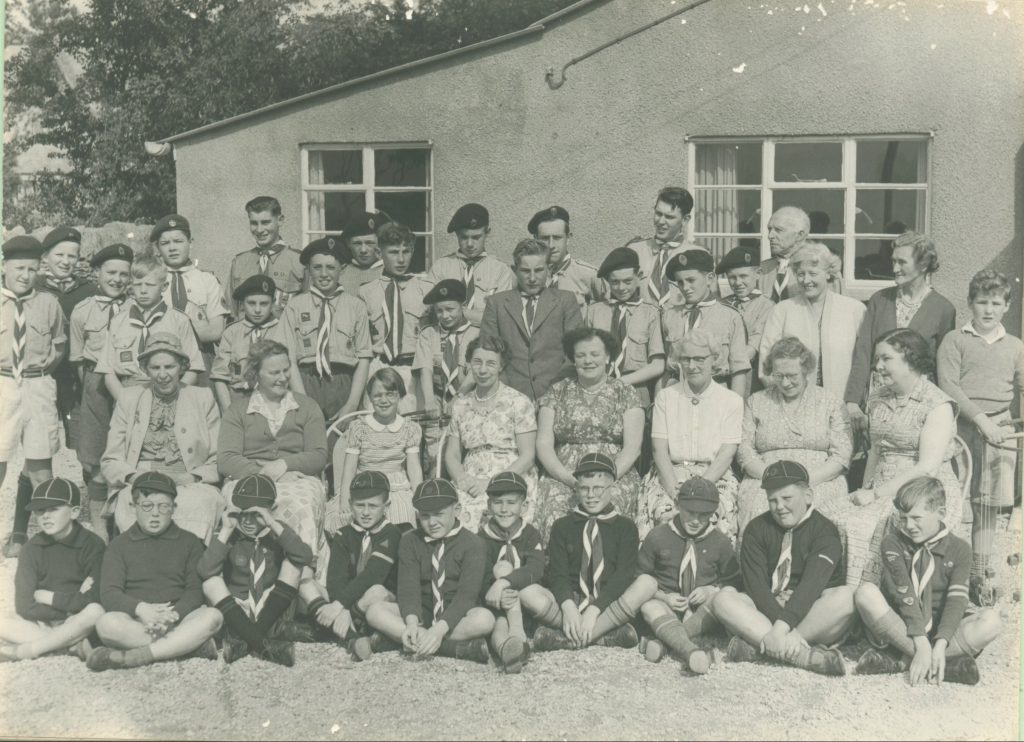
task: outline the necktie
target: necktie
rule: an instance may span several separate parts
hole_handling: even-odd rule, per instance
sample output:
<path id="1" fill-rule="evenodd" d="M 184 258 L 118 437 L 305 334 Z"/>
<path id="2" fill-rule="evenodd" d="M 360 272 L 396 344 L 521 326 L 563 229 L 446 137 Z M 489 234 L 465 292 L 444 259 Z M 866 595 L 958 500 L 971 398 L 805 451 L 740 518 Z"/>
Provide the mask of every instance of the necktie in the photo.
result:
<path id="1" fill-rule="evenodd" d="M 777 595 L 787 589 L 791 577 L 793 533 L 799 526 L 809 518 L 813 511 L 813 506 L 809 506 L 801 520 L 793 528 L 785 531 L 782 543 L 778 562 L 772 576 L 772 594 Z"/>
<path id="2" fill-rule="evenodd" d="M 524 305 L 524 322 L 528 335 L 532 335 L 533 325 L 536 312 L 537 296 L 533 296 L 521 295 Z"/>
<path id="3" fill-rule="evenodd" d="M 466 286 L 466 302 L 467 306 L 473 306 L 473 302 L 475 291 L 475 269 L 478 264 L 487 254 L 483 253 L 475 258 L 460 258 L 463 263 L 463 281 Z"/>
<path id="4" fill-rule="evenodd" d="M 249 562 L 249 582 L 245 606 L 252 620 L 256 621 L 264 605 L 269 594 L 261 583 L 267 567 L 267 551 L 260 542 L 258 536 L 254 542 Z"/>
<path id="5" fill-rule="evenodd" d="M 25 301 L 33 295 L 32 291 L 23 296 L 19 296 L 4 287 L 2 293 L 3 297 L 14 304 L 14 317 L 12 351 L 12 374 L 14 379 L 20 383 L 24 369 L 26 340 L 27 335 L 25 305 Z"/>
<path id="6" fill-rule="evenodd" d="M 441 362 L 441 368 L 444 379 L 444 395 L 447 400 L 454 397 L 458 390 L 458 382 L 460 373 L 459 358 L 459 347 L 461 334 L 470 326 L 468 322 L 449 333 L 442 335 L 441 346 L 442 353 Z"/>
<path id="7" fill-rule="evenodd" d="M 410 279 L 411 276 L 385 276 L 381 278 L 386 282 L 384 309 L 384 318 L 386 329 L 384 348 L 385 358 L 389 361 L 395 361 L 402 353 L 402 337 L 404 333 L 404 315 L 402 303 L 400 284 Z"/>
<path id="8" fill-rule="evenodd" d="M 600 586 L 600 580 L 605 568 L 602 539 L 598 522 L 610 520 L 619 515 L 613 506 L 607 511 L 597 515 L 591 515 L 577 507 L 572 511 L 575 515 L 586 519 L 583 531 L 583 549 L 579 577 L 579 587 L 584 600 L 578 605 L 581 612 L 591 605 L 599 596 Z"/>
<path id="9" fill-rule="evenodd" d="M 262 339 L 267 331 L 278 323 L 278 318 L 272 318 L 258 326 L 244 319 L 244 326 L 248 329 L 250 344 L 254 343 Z"/>
<path id="10" fill-rule="evenodd" d="M 781 301 L 786 298 L 786 290 L 789 280 L 788 266 L 789 262 L 789 258 L 779 258 L 779 263 L 773 288 L 773 299 L 777 302 Z"/>
<path id="11" fill-rule="evenodd" d="M 171 301 L 172 307 L 180 311 L 184 311 L 188 300 L 188 296 L 183 274 L 190 268 L 168 269 L 172 276 L 171 283 Z"/>
<path id="12" fill-rule="evenodd" d="M 930 606 L 930 599 L 926 601 L 925 594 L 935 571 L 935 564 L 931 549 L 950 532 L 944 526 L 935 536 L 922 544 L 914 552 L 911 564 L 911 576 L 913 588 L 920 602 L 928 617 L 925 629 L 926 632 L 931 630 L 933 622 Z"/>
<path id="13" fill-rule="evenodd" d="M 331 378 L 331 369 L 329 357 L 329 342 L 333 320 L 333 308 L 330 301 L 341 294 L 342 290 L 339 286 L 334 292 L 328 295 L 323 293 L 315 287 L 311 287 L 309 292 L 320 300 L 320 313 L 316 346 L 315 366 L 319 375 L 323 378 Z"/>
<path id="14" fill-rule="evenodd" d="M 125 300 L 124 296 L 116 298 L 98 295 L 94 297 L 96 302 L 102 309 L 106 309 L 108 316 L 108 325 L 119 312 Z"/>
<path id="15" fill-rule="evenodd" d="M 548 279 L 547 287 L 554 288 L 558 288 L 560 278 L 565 274 L 570 264 L 571 258 L 567 256 L 556 269 L 552 271 Z"/>
<path id="16" fill-rule="evenodd" d="M 162 301 L 147 312 L 144 312 L 137 304 L 133 304 L 129 311 L 129 324 L 134 327 L 140 329 L 138 349 L 138 354 L 143 352 L 152 327 L 164 317 L 168 306 Z"/>
<path id="17" fill-rule="evenodd" d="M 651 274 L 648 280 L 648 288 L 658 304 L 662 305 L 669 299 L 669 282 L 665 274 L 665 270 L 669 260 L 669 253 L 681 244 L 677 242 L 656 243 L 657 254 L 652 267 Z"/>

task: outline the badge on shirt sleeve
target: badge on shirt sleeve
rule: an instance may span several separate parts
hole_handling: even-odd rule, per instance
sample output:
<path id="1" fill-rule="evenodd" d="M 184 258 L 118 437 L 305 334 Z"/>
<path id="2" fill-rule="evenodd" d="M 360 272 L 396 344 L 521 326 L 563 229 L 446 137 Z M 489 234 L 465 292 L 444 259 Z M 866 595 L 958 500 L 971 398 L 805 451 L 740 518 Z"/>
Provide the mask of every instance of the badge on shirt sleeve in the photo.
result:
<path id="1" fill-rule="evenodd" d="M 307 322 L 311 321 L 311 317 L 310 313 L 306 312 L 302 312 L 301 314 L 300 312 L 300 321 L 303 322 Z"/>
<path id="2" fill-rule="evenodd" d="M 120 362 L 125 363 L 130 363 L 132 360 L 132 350 L 125 350 L 120 352 L 119 358 Z"/>
<path id="3" fill-rule="evenodd" d="M 903 598 L 903 600 L 904 604 L 909 605 L 907 606 L 913 605 L 915 601 L 913 597 L 907 597 Z"/>
<path id="4" fill-rule="evenodd" d="M 197 314 L 198 319 L 205 322 L 207 319 L 206 311 L 201 308 L 199 308 Z"/>

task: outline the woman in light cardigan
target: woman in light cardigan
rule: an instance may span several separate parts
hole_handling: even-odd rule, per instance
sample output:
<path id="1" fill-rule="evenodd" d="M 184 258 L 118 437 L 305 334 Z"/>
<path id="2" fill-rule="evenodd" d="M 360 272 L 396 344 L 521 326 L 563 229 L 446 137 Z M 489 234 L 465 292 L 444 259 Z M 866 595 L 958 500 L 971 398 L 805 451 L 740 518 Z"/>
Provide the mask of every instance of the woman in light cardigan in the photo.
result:
<path id="1" fill-rule="evenodd" d="M 837 293 L 842 261 L 822 243 L 808 242 L 791 257 L 790 266 L 800 287 L 800 294 L 777 304 L 770 312 L 762 337 L 760 348 L 760 375 L 763 380 L 768 374 L 765 363 L 773 345 L 784 336 L 798 337 L 815 356 L 817 363 L 814 383 L 839 398 L 843 397 L 850 372 L 855 340 L 865 313 L 865 307 L 861 302 Z"/>

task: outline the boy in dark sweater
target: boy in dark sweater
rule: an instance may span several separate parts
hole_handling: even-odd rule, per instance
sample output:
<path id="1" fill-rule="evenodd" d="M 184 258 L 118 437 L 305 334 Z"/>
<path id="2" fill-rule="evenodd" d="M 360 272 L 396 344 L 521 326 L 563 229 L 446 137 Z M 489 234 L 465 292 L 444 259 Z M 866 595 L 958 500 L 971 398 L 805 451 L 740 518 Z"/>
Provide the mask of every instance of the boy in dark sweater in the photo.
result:
<path id="1" fill-rule="evenodd" d="M 801 464 L 784 460 L 769 465 L 761 476 L 769 504 L 769 511 L 751 521 L 743 533 L 740 564 L 746 595 L 726 587 L 715 596 L 711 612 L 733 635 L 726 656 L 731 661 L 753 661 L 760 654 L 824 675 L 845 675 L 843 655 L 833 646 L 843 639 L 856 619 L 852 588 L 846 586 L 842 543 L 836 525 L 814 510 L 808 473 Z"/>
<path id="2" fill-rule="evenodd" d="M 693 643 L 692 639 L 719 626 L 710 609 L 712 599 L 724 585 L 738 586 L 740 579 L 739 565 L 730 539 L 710 522 L 719 505 L 719 493 L 714 482 L 697 477 L 680 484 L 677 499 L 678 515 L 669 522 L 656 526 L 644 539 L 638 557 L 638 576 L 633 585 L 643 585 L 652 597 L 641 606 L 641 614 L 656 638 L 641 638 L 640 650 L 648 661 L 659 662 L 667 648 L 672 656 L 687 664 L 691 671 L 700 674 L 706 673 L 710 665 L 709 657 Z"/>
<path id="3" fill-rule="evenodd" d="M 0 640 L 11 644 L 0 645 L 0 661 L 31 659 L 66 648 L 84 660 L 91 648 L 87 639 L 104 610 L 99 603 L 99 573 L 105 544 L 98 536 L 86 530 L 77 522 L 81 505 L 81 493 L 75 483 L 56 477 L 43 483 L 32 493 L 27 509 L 36 512 L 41 532 L 32 537 L 21 551 L 15 575 L 15 616 L 0 619 Z"/>
<path id="4" fill-rule="evenodd" d="M 490 479 L 487 489 L 489 518 L 479 531 L 486 544 L 487 558 L 484 582 L 484 602 L 497 616 L 490 643 L 507 673 L 519 673 L 527 661 L 527 646 L 519 595 L 519 591 L 530 585 L 539 583 L 544 575 L 545 559 L 540 532 L 522 519 L 528 489 L 525 480 L 515 472 L 500 472 Z"/>
<path id="5" fill-rule="evenodd" d="M 204 550 L 201 539 L 172 523 L 177 492 L 175 482 L 164 473 L 148 471 L 136 475 L 132 482 L 132 496 L 137 522 L 110 543 L 105 552 L 101 568 L 100 595 L 105 614 L 97 622 L 96 631 L 107 646 L 94 648 L 87 658 L 87 666 L 94 671 L 134 667 L 190 655 L 215 660 L 217 655 L 213 637 L 222 626 L 221 612 L 203 605 L 203 594 L 197 566 Z"/>
<path id="6" fill-rule="evenodd" d="M 453 485 L 446 480 L 432 479 L 418 484 L 413 499 L 420 527 L 403 535 L 399 546 L 398 603 L 379 602 L 369 607 L 367 623 L 386 637 L 402 644 L 403 650 L 421 658 L 436 654 L 487 663 L 489 656 L 485 639 L 494 627 L 494 616 L 479 603 L 483 583 L 486 551 L 483 539 L 463 529 L 457 518 L 458 495 Z"/>
<path id="7" fill-rule="evenodd" d="M 302 570 L 313 562 L 312 551 L 291 528 L 271 514 L 277 495 L 274 481 L 261 473 L 240 478 L 232 492 L 232 506 L 223 513 L 221 530 L 200 559 L 197 568 L 207 600 L 223 615 L 226 628 L 223 644 L 225 662 L 231 663 L 251 653 L 266 660 L 289 667 L 294 665 L 294 647 L 292 642 L 278 637 L 283 616 L 295 599 Z"/>
<path id="8" fill-rule="evenodd" d="M 547 549 L 548 565 L 547 588 L 534 584 L 520 591 L 520 600 L 524 608 L 543 625 L 535 632 L 533 648 L 538 651 L 583 648 L 598 641 L 605 646 L 634 647 L 638 644 L 636 630 L 629 624 L 649 596 L 643 589 L 630 585 L 634 579 L 639 538 L 636 526 L 610 504 L 614 492 L 615 466 L 611 458 L 599 453 L 583 455 L 574 473 L 578 506 L 553 524 Z"/>
<path id="9" fill-rule="evenodd" d="M 945 493 L 941 481 L 931 477 L 920 477 L 904 483 L 893 500 L 899 519 L 899 532 L 884 536 L 881 545 L 883 571 L 881 588 L 872 584 L 862 584 L 855 593 L 856 606 L 874 644 L 890 645 L 898 654 L 870 649 L 859 659 L 857 674 L 900 673 L 909 669 L 911 686 L 926 681 L 940 685 L 943 680 L 974 685 L 980 680 L 975 657 L 1003 630 L 998 615 L 991 607 L 965 616 L 968 605 L 968 576 L 971 566 L 971 551 L 967 543 L 950 533 L 942 522 L 945 512 Z"/>

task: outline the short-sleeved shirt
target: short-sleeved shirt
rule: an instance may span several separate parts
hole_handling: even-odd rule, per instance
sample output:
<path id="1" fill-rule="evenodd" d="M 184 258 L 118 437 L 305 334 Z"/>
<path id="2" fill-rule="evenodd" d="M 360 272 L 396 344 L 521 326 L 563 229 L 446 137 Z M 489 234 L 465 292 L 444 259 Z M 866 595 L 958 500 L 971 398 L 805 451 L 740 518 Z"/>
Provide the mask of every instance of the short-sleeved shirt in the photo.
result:
<path id="1" fill-rule="evenodd" d="M 226 382 L 233 389 L 248 389 L 248 383 L 243 376 L 244 363 L 248 355 L 253 339 L 253 333 L 257 328 L 245 319 L 234 322 L 226 327 L 218 346 L 210 371 L 210 379 Z M 283 323 L 277 318 L 273 318 L 259 327 L 259 340 L 274 340 L 287 346 Z"/>
<path id="2" fill-rule="evenodd" d="M 741 396 L 718 384 L 712 383 L 699 395 L 694 394 L 685 380 L 662 389 L 656 396 L 653 410 L 651 438 L 668 440 L 669 452 L 673 463 L 693 462 L 710 463 L 716 456 L 721 446 L 741 443 L 744 401 Z"/>
<path id="3" fill-rule="evenodd" d="M 474 394 L 459 395 L 453 400 L 449 433 L 458 437 L 464 455 L 481 448 L 512 453 L 519 452 L 515 436 L 538 430 L 533 401 L 520 392 L 501 383 L 493 405 L 477 401 Z"/>
<path id="4" fill-rule="evenodd" d="M 219 280 L 213 273 L 198 268 L 193 264 L 181 268 L 180 272 L 184 282 L 188 301 L 194 304 L 205 312 L 206 316 L 211 319 L 230 314 L 223 298 L 223 288 Z M 171 291 L 176 271 L 168 268 L 168 285 L 163 294 L 163 299 L 168 306 L 172 306 Z"/>
<path id="5" fill-rule="evenodd" d="M 373 356 L 366 305 L 357 297 L 342 291 L 329 299 L 332 312 L 330 336 L 328 346 L 329 363 L 356 365 L 360 359 L 368 359 Z M 311 363 L 315 361 L 321 313 L 321 299 L 308 292 L 303 292 L 290 299 L 282 317 L 287 347 L 297 363 Z"/>
<path id="6" fill-rule="evenodd" d="M 694 327 L 708 331 L 720 344 L 720 350 L 714 359 L 713 374 L 718 378 L 750 370 L 751 366 L 747 348 L 747 335 L 742 315 L 735 309 L 717 300 L 707 300 L 699 304 L 700 317 Z M 690 329 L 689 309 L 682 305 L 664 308 L 662 315 L 662 326 L 666 347 L 670 348 L 683 339 Z"/>
<path id="7" fill-rule="evenodd" d="M 514 289 L 517 285 L 514 273 L 508 265 L 489 255 L 484 254 L 474 265 L 473 272 L 474 294 L 466 305 L 470 308 L 483 310 L 485 298 L 497 292 Z M 438 259 L 434 264 L 427 276 L 428 282 L 433 285 L 445 279 L 453 279 L 465 281 L 466 276 L 467 262 L 459 253 L 455 252 Z"/>
<path id="8" fill-rule="evenodd" d="M 747 335 L 747 350 L 749 358 L 753 359 L 758 351 L 764 329 L 771 311 L 775 304 L 771 299 L 762 294 L 758 293 L 749 297 L 743 302 L 734 295 L 723 298 L 721 302 L 739 311 L 743 319 Z"/>
<path id="9" fill-rule="evenodd" d="M 65 315 L 56 297 L 51 293 L 34 289 L 22 298 L 24 309 L 26 334 L 22 370 L 45 369 L 56 363 L 63 354 L 67 336 Z M 16 310 L 15 302 L 4 296 L 0 298 L 0 313 L 2 317 L 0 324 L 0 369 L 10 372 L 13 367 L 13 342 Z"/>
<path id="10" fill-rule="evenodd" d="M 407 457 L 418 455 L 423 432 L 417 422 L 398 416 L 392 423 L 385 425 L 370 414 L 357 418 L 348 428 L 346 453 L 358 454 L 357 470 L 396 471 L 405 471 Z"/>
<path id="11" fill-rule="evenodd" d="M 275 301 L 279 313 L 291 296 L 302 290 L 305 276 L 305 270 L 300 261 L 300 251 L 281 242 L 269 248 L 270 254 L 266 275 L 273 279 L 277 290 Z M 234 306 L 233 291 L 248 278 L 261 273 L 259 263 L 260 251 L 257 247 L 235 254 L 230 267 L 228 284 L 224 299 L 228 306 Z"/>
<path id="12" fill-rule="evenodd" d="M 442 330 L 434 325 L 428 325 L 421 330 L 417 343 L 412 369 L 431 369 L 433 373 L 433 386 L 436 393 L 443 396 L 446 380 L 442 378 L 441 368 L 442 362 Z M 450 335 L 454 346 L 455 357 L 459 367 L 459 374 L 456 384 L 456 390 L 460 387 L 468 372 L 465 357 L 466 350 L 471 342 L 478 337 L 480 330 L 467 322 L 461 329 L 457 329 Z"/>
<path id="13" fill-rule="evenodd" d="M 626 314 L 625 357 L 623 367 L 624 372 L 632 372 L 641 369 L 656 358 L 665 356 L 665 348 L 662 333 L 660 311 L 654 306 L 644 302 L 635 305 L 623 304 Z M 587 326 L 611 332 L 612 320 L 614 315 L 615 305 L 607 300 L 593 303 L 587 308 L 585 322 Z"/>
<path id="14" fill-rule="evenodd" d="M 344 290 L 354 296 L 359 296 L 362 287 L 381 278 L 383 266 L 382 261 L 378 260 L 369 267 L 362 267 L 352 263 L 345 264 L 342 268 L 339 281 Z"/>
<path id="15" fill-rule="evenodd" d="M 129 301 L 124 297 L 120 303 L 97 300 L 97 295 L 93 295 L 80 302 L 73 310 L 70 319 L 70 341 L 69 360 L 73 362 L 89 362 L 94 364 L 98 361 L 108 334 L 111 319 L 110 309 L 113 305 L 115 317 Z"/>
<path id="16" fill-rule="evenodd" d="M 593 301 L 600 300 L 603 296 L 603 283 L 597 276 L 597 269 L 593 266 L 570 255 L 558 268 L 552 270 L 553 287 L 571 292 L 575 295 L 582 311 Z"/>
<path id="17" fill-rule="evenodd" d="M 683 241 L 665 243 L 667 247 L 660 247 L 653 238 L 636 240 L 626 245 L 639 255 L 641 285 L 640 283 L 641 298 L 646 302 L 658 306 L 660 301 L 652 292 L 649 283 L 657 255 L 663 249 L 668 251 L 661 264 L 663 270 L 671 258 L 677 254 L 690 250 L 701 250 L 708 251 L 703 246 Z M 666 307 L 684 303 L 684 299 L 681 292 L 670 280 L 668 286 L 668 298 L 661 302 L 661 306 Z"/>
<path id="18" fill-rule="evenodd" d="M 113 373 L 123 380 L 144 383 L 150 380 L 138 364 L 138 354 L 141 329 L 130 324 L 131 308 L 139 306 L 129 299 L 111 322 L 109 331 L 95 369 L 96 373 Z M 189 370 L 198 373 L 207 371 L 191 321 L 187 315 L 168 306 L 164 310 L 164 315 L 149 328 L 150 335 L 160 332 L 171 333 L 181 340 L 183 353 L 189 358 Z"/>
<path id="19" fill-rule="evenodd" d="M 399 355 L 416 353 L 417 341 L 426 308 L 422 301 L 432 286 L 422 276 L 414 275 L 407 279 L 396 283 L 399 290 L 402 309 L 404 315 L 402 335 L 399 347 Z M 375 354 L 382 355 L 388 328 L 385 315 L 386 292 L 391 280 L 383 276 L 363 285 L 359 291 L 359 295 L 366 305 L 371 325 L 371 333 Z"/>

